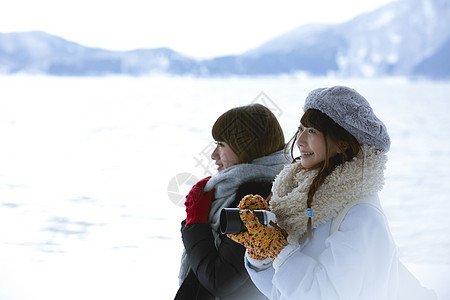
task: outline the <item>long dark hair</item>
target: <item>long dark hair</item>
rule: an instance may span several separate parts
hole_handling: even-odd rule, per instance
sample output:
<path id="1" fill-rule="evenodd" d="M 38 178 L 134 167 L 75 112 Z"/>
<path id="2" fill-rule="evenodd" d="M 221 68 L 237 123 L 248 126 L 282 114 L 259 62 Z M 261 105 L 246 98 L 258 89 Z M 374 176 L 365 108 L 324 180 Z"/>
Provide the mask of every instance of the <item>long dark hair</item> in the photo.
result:
<path id="1" fill-rule="evenodd" d="M 338 166 L 353 159 L 361 150 L 361 146 L 356 138 L 326 115 L 318 110 L 312 109 L 308 109 L 301 118 L 301 124 L 306 127 L 315 129 L 319 131 L 323 134 L 325 140 L 326 154 L 325 160 L 317 166 L 319 170 L 309 189 L 307 197 L 307 208 L 311 208 L 314 195 L 329 174 Z M 294 151 L 297 139 L 297 132 L 291 139 L 286 146 L 285 150 L 285 154 L 290 154 L 293 163 L 300 159 L 299 157 L 294 157 Z M 312 239 L 312 219 L 308 217 L 307 233 L 310 240 Z M 330 149 L 333 144 L 339 148 L 340 153 L 333 155 L 330 153 Z"/>

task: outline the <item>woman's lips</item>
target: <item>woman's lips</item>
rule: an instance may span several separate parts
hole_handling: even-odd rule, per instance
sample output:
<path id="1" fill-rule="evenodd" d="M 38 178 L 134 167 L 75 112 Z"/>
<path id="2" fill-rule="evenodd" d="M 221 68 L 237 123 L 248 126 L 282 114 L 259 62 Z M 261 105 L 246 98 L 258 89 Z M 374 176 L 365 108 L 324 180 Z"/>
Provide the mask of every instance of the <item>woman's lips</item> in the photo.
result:
<path id="1" fill-rule="evenodd" d="M 311 156 L 315 153 L 311 152 L 301 152 L 301 156 L 302 158 L 306 158 Z"/>

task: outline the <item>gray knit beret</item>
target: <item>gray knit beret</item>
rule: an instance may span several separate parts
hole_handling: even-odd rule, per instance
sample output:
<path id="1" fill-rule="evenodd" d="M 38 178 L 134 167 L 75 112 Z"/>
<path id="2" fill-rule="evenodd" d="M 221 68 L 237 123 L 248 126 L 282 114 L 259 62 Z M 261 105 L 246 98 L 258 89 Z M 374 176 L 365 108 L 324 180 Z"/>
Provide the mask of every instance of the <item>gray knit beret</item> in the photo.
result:
<path id="1" fill-rule="evenodd" d="M 376 116 L 367 100 L 361 95 L 353 89 L 343 86 L 336 86 L 329 88 L 318 88 L 309 93 L 306 99 L 303 109 L 305 111 L 309 109 L 315 109 L 320 111 L 328 116 L 341 126 L 356 138 L 360 144 L 367 144 L 375 146 L 376 148 L 387 152 L 390 147 L 390 139 L 385 125 Z"/>

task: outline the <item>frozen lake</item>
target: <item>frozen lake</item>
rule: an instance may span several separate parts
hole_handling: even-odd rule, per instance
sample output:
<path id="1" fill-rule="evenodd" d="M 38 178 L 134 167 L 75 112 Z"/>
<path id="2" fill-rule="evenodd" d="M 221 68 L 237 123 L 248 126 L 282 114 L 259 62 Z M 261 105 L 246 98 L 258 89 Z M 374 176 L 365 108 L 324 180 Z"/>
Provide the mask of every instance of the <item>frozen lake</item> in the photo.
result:
<path id="1" fill-rule="evenodd" d="M 211 126 L 220 114 L 233 107 L 256 102 L 268 104 L 276 113 L 288 139 L 296 132 L 306 94 L 314 88 L 340 84 L 353 87 L 368 99 L 377 114 L 387 125 L 392 141 L 384 189 L 380 195 L 403 261 L 426 286 L 436 289 L 442 299 L 450 299 L 450 288 L 447 283 L 450 273 L 450 172 L 450 82 L 414 81 L 399 78 L 367 80 L 328 78 L 309 78 L 301 76 L 254 78 L 200 79 L 181 77 L 146 77 L 67 78 L 20 76 L 2 76 L 0 84 L 0 300 L 105 299 L 172 299 L 178 286 L 178 266 L 182 248 L 179 227 L 184 215 L 184 207 L 177 204 L 177 193 L 168 195 L 168 191 L 177 192 L 177 185 L 169 184 L 176 175 L 186 173 L 201 178 L 215 171 L 207 166 L 206 156 L 212 141 Z M 180 185 L 178 193 L 183 195 L 188 189 L 187 185 Z"/>

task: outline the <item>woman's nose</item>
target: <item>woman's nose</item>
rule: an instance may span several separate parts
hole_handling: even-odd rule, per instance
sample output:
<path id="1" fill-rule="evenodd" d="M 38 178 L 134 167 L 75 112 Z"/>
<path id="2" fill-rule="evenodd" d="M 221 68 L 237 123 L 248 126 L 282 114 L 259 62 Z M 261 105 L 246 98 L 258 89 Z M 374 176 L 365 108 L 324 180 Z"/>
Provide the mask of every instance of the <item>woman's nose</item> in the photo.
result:
<path id="1" fill-rule="evenodd" d="M 213 160 L 217 160 L 216 159 L 218 155 L 217 151 L 218 153 L 218 146 L 216 146 L 216 147 L 213 152 L 212 151 L 211 157 Z"/>
<path id="2" fill-rule="evenodd" d="M 299 146 L 302 145 L 300 146 L 304 146 L 305 142 L 305 137 L 304 132 L 299 132 L 297 135 L 297 140 L 296 144 Z"/>

